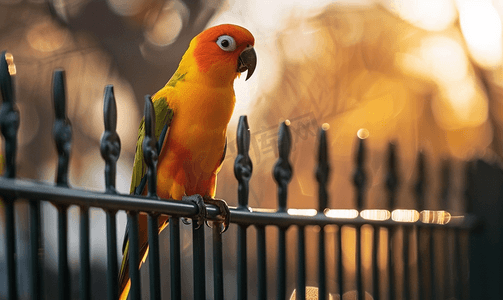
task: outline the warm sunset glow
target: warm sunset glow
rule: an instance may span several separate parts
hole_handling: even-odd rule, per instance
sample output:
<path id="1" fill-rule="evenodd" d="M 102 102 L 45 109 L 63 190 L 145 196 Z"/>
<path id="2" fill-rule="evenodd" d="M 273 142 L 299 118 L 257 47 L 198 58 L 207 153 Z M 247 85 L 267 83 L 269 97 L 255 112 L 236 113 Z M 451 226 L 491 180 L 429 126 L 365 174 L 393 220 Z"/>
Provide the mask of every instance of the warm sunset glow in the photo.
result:
<path id="1" fill-rule="evenodd" d="M 381 221 L 388 220 L 390 217 L 390 211 L 386 210 L 374 209 L 366 209 L 368 210 L 363 210 L 360 214 L 361 217 L 367 220 L 374 220 Z"/>
<path id="2" fill-rule="evenodd" d="M 65 28 L 59 25 L 55 20 L 49 19 L 45 19 L 41 21 L 36 23 L 28 30 L 26 34 L 26 38 L 30 46 L 34 49 L 43 52 L 50 52 L 55 51 L 59 49 L 64 45 L 66 41 L 69 36 L 69 31 Z"/>
<path id="3" fill-rule="evenodd" d="M 358 217 L 358 211 L 354 209 L 326 209 L 324 213 L 328 217 L 333 218 L 352 219 Z"/>
<path id="4" fill-rule="evenodd" d="M 473 80 L 467 77 L 462 80 L 453 82 L 440 87 L 438 97 L 432 103 L 432 110 L 437 121 L 442 128 L 449 130 L 454 130 L 466 127 L 473 127 L 482 125 L 487 120 L 489 107 L 488 102 L 486 98 L 473 81 Z"/>
<path id="5" fill-rule="evenodd" d="M 425 210 L 420 213 L 421 215 L 421 221 L 424 223 L 443 224 L 447 224 L 451 219 L 451 215 L 449 212 L 443 211 L 437 211 Z"/>
<path id="6" fill-rule="evenodd" d="M 420 215 L 418 211 L 414 210 L 413 210 L 400 209 L 392 211 L 392 212 L 391 216 L 392 220 L 399 222 L 415 222 L 419 220 Z"/>
<path id="7" fill-rule="evenodd" d="M 414 1 L 392 0 L 381 0 L 380 2 L 390 11 L 396 14 L 405 20 L 418 27 L 432 31 L 441 31 L 453 24 L 457 16 L 453 1 L 449 0 L 424 0 Z"/>
<path id="8" fill-rule="evenodd" d="M 422 40 L 420 50 L 421 57 L 428 67 L 432 77 L 441 82 L 449 82 L 463 79 L 467 75 L 469 62 L 463 49 L 460 43 L 452 38 L 445 36 L 432 36 Z"/>
<path id="9" fill-rule="evenodd" d="M 479 1 L 457 0 L 458 5 L 460 26 L 468 47 L 470 53 L 477 63 L 484 67 L 489 68 L 495 67 L 501 64 L 503 56 L 502 37 L 502 26 L 501 19 L 491 1 L 487 0 Z"/>
<path id="10" fill-rule="evenodd" d="M 290 208 L 292 209 L 288 209 L 287 212 L 289 215 L 300 216 L 314 216 L 317 214 L 317 210 L 315 209 L 296 209 Z"/>

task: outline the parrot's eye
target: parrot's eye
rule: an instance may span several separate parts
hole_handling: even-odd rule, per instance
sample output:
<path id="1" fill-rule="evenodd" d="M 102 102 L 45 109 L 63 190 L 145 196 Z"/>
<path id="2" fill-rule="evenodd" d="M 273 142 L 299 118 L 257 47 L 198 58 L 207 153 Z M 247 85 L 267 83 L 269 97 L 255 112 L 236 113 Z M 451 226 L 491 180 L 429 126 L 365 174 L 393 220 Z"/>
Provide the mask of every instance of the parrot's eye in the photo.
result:
<path id="1" fill-rule="evenodd" d="M 227 35 L 223 35 L 219 37 L 218 37 L 216 42 L 219 47 L 223 50 L 228 52 L 233 51 L 236 49 L 236 43 L 234 39 L 231 36 Z"/>

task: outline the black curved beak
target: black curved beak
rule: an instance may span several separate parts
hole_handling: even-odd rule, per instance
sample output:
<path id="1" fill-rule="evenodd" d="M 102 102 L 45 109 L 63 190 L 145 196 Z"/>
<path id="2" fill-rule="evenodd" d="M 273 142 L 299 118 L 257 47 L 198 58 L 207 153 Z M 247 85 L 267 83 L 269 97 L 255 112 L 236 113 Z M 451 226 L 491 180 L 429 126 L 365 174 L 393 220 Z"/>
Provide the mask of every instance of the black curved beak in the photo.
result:
<path id="1" fill-rule="evenodd" d="M 256 53 L 253 47 L 252 46 L 248 46 L 245 50 L 242 51 L 238 59 L 238 66 L 237 71 L 241 73 L 247 70 L 248 70 L 247 75 L 245 80 L 248 80 L 252 75 L 253 74 L 256 67 L 257 59 Z"/>

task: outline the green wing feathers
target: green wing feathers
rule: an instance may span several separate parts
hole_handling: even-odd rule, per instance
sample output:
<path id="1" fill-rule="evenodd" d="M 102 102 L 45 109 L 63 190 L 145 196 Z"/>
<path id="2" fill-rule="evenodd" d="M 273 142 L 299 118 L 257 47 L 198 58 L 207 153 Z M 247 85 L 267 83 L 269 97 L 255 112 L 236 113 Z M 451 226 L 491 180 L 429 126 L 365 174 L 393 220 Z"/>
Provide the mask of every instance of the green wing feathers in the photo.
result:
<path id="1" fill-rule="evenodd" d="M 143 155 L 143 151 L 142 146 L 145 135 L 145 122 L 143 118 L 140 124 L 139 130 L 133 167 L 132 178 L 130 189 L 130 194 L 134 194 L 135 190 L 141 182 L 142 178 L 146 172 L 146 165 L 144 161 Z M 158 141 L 165 124 L 169 127 L 169 126 L 173 117 L 173 111 L 169 107 L 167 103 L 166 98 L 160 98 L 153 102 L 155 112 L 156 120 L 155 136 Z"/>

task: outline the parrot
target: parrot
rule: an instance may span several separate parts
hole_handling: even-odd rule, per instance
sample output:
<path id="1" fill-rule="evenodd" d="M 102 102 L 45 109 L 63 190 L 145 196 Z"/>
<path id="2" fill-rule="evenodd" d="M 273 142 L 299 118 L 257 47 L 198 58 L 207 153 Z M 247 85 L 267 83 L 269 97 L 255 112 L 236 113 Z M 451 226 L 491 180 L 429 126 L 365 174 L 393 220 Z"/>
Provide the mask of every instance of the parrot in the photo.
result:
<path id="1" fill-rule="evenodd" d="M 219 206 L 221 213 L 225 214 L 224 229 L 228 226 L 228 208 L 224 201 L 215 199 L 217 175 L 221 167 L 227 147 L 226 138 L 226 130 L 235 106 L 234 80 L 247 70 L 246 81 L 253 75 L 257 62 L 257 58 L 254 46 L 255 39 L 249 31 L 241 26 L 230 24 L 223 24 L 206 29 L 192 39 L 176 70 L 165 86 L 152 96 L 156 122 L 155 136 L 158 140 L 159 153 L 157 167 L 157 195 L 164 199 L 182 200 L 182 197 L 199 194 L 203 197 L 203 201 Z M 142 142 L 145 136 L 145 122 L 143 118 L 139 129 L 133 168 L 130 193 L 138 195 L 146 193 L 145 185 L 147 168 L 143 158 Z M 128 233 L 126 229 L 123 246 L 123 258 L 119 274 L 119 299 L 127 299 L 131 282 L 129 276 L 129 246 Z M 139 230 L 140 268 L 148 253 L 148 240 L 147 215 L 139 214 Z M 159 234 L 167 225 L 169 216 L 159 216 Z"/>

